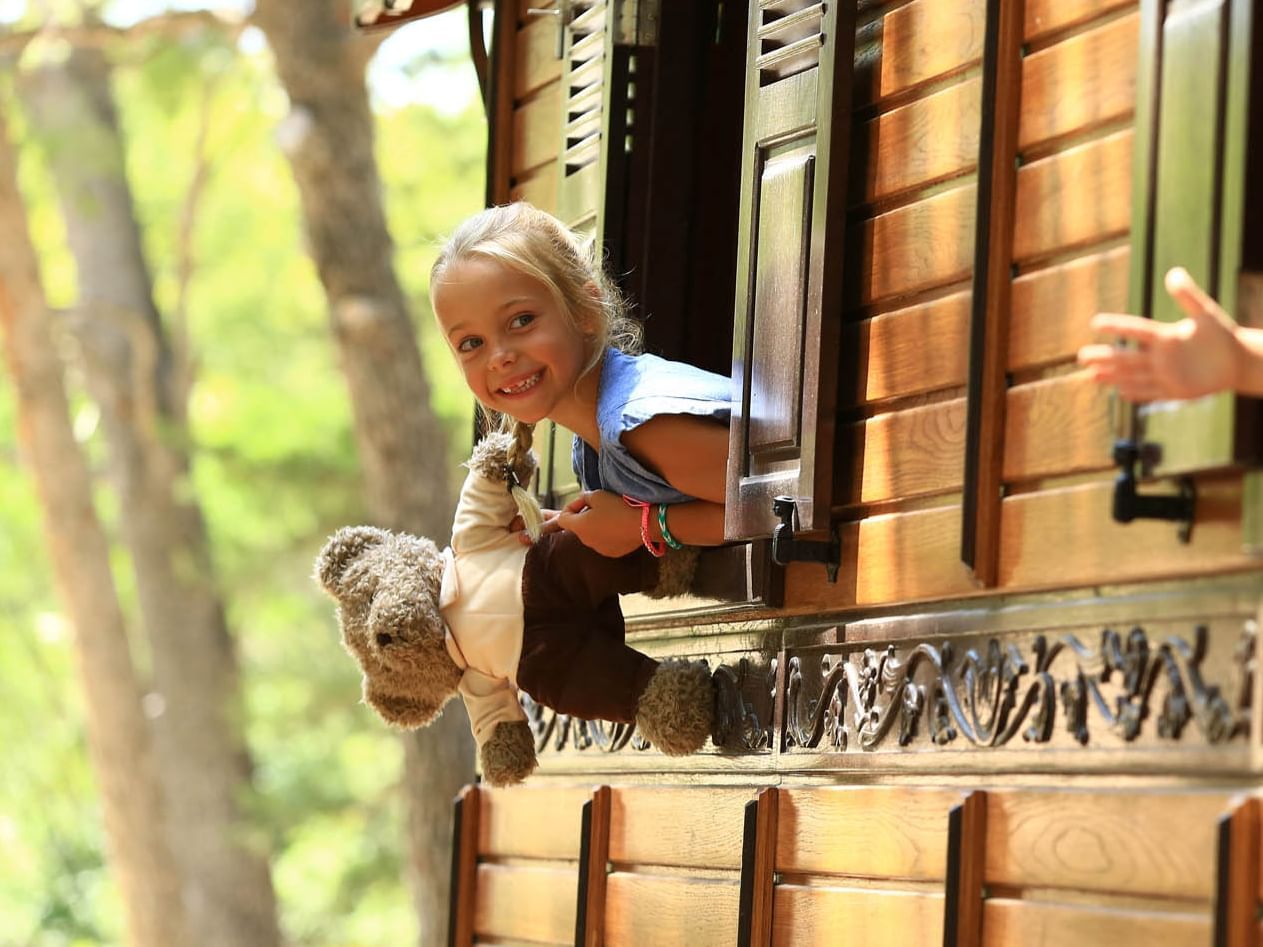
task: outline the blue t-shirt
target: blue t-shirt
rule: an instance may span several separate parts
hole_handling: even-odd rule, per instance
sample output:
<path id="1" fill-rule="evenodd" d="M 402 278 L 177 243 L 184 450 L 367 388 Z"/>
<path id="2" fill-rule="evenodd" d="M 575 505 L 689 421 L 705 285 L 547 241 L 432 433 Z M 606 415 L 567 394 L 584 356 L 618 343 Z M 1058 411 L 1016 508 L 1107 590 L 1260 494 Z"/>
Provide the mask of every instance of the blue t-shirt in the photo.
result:
<path id="1" fill-rule="evenodd" d="M 606 354 L 601 370 L 596 412 L 600 439 L 599 453 L 576 435 L 572 445 L 572 465 L 584 490 L 608 490 L 651 503 L 675 503 L 696 499 L 680 492 L 635 459 L 621 442 L 621 435 L 660 414 L 684 414 L 728 423 L 732 400 L 730 379 L 695 367 L 648 354 L 632 356 L 611 348 Z"/>

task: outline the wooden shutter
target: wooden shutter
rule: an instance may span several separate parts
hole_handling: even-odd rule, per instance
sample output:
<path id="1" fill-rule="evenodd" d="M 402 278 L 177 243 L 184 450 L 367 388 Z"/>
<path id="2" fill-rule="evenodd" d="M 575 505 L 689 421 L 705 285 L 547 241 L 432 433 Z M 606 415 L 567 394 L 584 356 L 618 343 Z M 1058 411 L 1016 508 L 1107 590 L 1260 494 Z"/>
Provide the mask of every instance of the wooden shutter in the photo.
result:
<path id="1" fill-rule="evenodd" d="M 1130 303 L 1134 310 L 1166 322 L 1184 316 L 1163 288 L 1164 273 L 1180 264 L 1239 321 L 1263 327 L 1263 179 L 1263 62 L 1259 11 L 1253 0 L 1205 0 L 1196 4 L 1143 0 L 1133 206 Z M 1140 437 L 1158 448 L 1151 471 L 1158 475 L 1184 474 L 1256 461 L 1259 453 L 1259 402 L 1225 393 L 1186 402 L 1156 403 L 1139 409 Z"/>
<path id="2" fill-rule="evenodd" d="M 734 402 L 728 469 L 726 534 L 730 540 L 768 535 L 774 523 L 772 497 L 783 494 L 794 497 L 803 529 L 821 530 L 829 527 L 837 381 L 836 358 L 840 325 L 851 78 L 854 63 L 855 5 L 794 0 L 751 0 L 747 43 L 745 129 L 743 144 L 733 366 Z"/>

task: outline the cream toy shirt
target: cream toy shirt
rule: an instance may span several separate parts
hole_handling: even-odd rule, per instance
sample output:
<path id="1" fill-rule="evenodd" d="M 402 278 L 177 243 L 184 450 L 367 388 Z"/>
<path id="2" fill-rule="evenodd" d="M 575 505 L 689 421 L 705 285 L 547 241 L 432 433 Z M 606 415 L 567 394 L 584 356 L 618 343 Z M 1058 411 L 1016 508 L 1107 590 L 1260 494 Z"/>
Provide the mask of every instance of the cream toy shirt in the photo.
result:
<path id="1" fill-rule="evenodd" d="M 439 607 L 447 627 L 447 651 L 464 673 L 458 687 L 467 709 L 475 738 L 479 748 L 489 739 L 498 723 L 527 720 L 519 703 L 516 674 L 521 656 L 524 626 L 522 588 L 523 567 L 528 549 L 507 527 L 518 511 L 503 481 L 492 480 L 471 470 L 463 484 L 454 521 L 451 546 L 444 551 L 446 563 L 442 579 Z"/>

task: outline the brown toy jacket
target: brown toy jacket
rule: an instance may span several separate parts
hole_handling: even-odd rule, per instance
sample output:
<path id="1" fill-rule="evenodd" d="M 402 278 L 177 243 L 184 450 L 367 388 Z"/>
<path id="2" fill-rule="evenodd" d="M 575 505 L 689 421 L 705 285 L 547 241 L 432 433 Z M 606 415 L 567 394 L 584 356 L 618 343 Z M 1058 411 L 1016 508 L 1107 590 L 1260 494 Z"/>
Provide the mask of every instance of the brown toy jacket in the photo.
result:
<path id="1" fill-rule="evenodd" d="M 454 522 L 451 547 L 446 550 L 439 606 L 446 625 L 448 653 L 463 671 L 459 689 L 468 711 L 475 739 L 481 748 L 500 722 L 526 720 L 518 699 L 518 688 L 559 713 L 631 724 L 640 697 L 658 663 L 624 644 L 624 623 L 617 595 L 652 589 L 659 581 L 658 564 L 644 549 L 615 560 L 590 551 L 570 532 L 549 533 L 529 548 L 508 527 L 517 510 L 504 482 L 471 470 L 463 485 Z"/>

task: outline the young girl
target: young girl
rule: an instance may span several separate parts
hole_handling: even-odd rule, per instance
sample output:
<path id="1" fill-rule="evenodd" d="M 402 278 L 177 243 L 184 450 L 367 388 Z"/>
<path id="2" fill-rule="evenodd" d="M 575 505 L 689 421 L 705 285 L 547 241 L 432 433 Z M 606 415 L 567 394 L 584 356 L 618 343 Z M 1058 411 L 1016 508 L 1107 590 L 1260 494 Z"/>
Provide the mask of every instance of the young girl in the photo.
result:
<path id="1" fill-rule="evenodd" d="M 510 418 L 520 443 L 529 447 L 533 425 L 548 418 L 576 433 L 571 460 L 585 493 L 558 514 L 549 514 L 546 528 L 572 530 L 584 544 L 607 556 L 623 556 L 643 545 L 659 555 L 665 545 L 714 545 L 722 542 L 731 388 L 729 379 L 680 363 L 639 353 L 639 328 L 626 317 L 621 297 L 577 237 L 552 216 L 523 202 L 484 210 L 461 225 L 440 253 L 431 273 L 431 295 L 437 319 L 476 399 L 484 408 Z"/>

